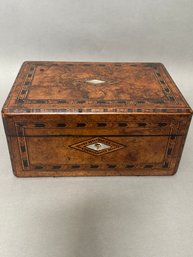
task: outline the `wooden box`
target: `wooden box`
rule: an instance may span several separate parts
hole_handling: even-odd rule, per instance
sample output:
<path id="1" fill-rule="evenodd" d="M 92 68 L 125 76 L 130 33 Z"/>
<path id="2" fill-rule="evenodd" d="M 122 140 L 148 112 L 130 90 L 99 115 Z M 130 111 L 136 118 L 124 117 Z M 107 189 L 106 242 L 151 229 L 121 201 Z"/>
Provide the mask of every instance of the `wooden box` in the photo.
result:
<path id="1" fill-rule="evenodd" d="M 176 86 L 163 65 L 159 63 L 107 63 L 61 62 L 25 62 L 22 66 L 3 108 L 2 113 L 14 174 L 20 177 L 45 176 L 72 176 L 137 175 L 173 175 L 177 170 L 192 114 L 191 109 Z"/>

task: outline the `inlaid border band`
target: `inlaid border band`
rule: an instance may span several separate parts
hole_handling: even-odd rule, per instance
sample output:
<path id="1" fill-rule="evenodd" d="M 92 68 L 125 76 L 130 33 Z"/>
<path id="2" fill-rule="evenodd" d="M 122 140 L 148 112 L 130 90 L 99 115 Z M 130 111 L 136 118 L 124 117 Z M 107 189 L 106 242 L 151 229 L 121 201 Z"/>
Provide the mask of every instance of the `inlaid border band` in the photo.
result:
<path id="1" fill-rule="evenodd" d="M 71 171 L 80 169 L 81 170 L 112 169 L 114 170 L 129 169 L 135 170 L 140 169 L 168 169 L 172 160 L 172 156 L 175 146 L 177 138 L 176 134 L 179 129 L 180 122 L 177 123 L 175 127 L 171 127 L 168 137 L 168 140 L 164 155 L 164 160 L 160 163 L 142 163 L 135 165 L 131 163 L 120 164 L 118 165 L 114 163 L 100 164 L 77 164 L 79 163 L 71 164 L 56 164 L 50 165 L 39 163 L 32 165 L 30 163 L 28 152 L 26 139 L 25 130 L 28 124 L 22 122 L 15 122 L 15 127 L 17 132 L 18 140 L 18 144 L 20 151 L 20 156 L 23 169 L 25 171 L 37 170 L 54 172 L 52 171 Z M 44 129 L 44 126 L 37 126 L 36 129 Z M 109 136 L 104 136 L 107 138 Z M 101 136 L 96 136 L 99 137 Z"/>

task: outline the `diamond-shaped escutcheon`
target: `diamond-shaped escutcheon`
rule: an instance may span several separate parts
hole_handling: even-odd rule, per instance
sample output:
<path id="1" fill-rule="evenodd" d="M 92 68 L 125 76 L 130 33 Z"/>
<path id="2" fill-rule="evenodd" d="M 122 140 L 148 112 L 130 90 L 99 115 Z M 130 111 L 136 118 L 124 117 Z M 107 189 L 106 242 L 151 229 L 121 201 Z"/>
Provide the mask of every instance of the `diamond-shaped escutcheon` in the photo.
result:
<path id="1" fill-rule="evenodd" d="M 115 151 L 123 148 L 126 147 L 126 146 L 108 139 L 106 138 L 98 137 L 94 137 L 96 138 L 93 138 L 71 145 L 72 148 L 88 153 L 94 155 L 101 155 Z"/>
<path id="2" fill-rule="evenodd" d="M 97 79 L 93 79 L 85 81 L 88 83 L 95 84 L 96 85 L 105 83 L 105 81 Z"/>

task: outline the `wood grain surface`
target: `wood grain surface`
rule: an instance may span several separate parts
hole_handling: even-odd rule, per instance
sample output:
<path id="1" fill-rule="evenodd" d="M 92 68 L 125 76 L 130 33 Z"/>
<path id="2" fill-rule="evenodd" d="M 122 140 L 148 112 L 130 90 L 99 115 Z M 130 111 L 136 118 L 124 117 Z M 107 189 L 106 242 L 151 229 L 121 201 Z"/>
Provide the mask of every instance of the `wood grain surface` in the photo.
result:
<path id="1" fill-rule="evenodd" d="M 2 113 L 14 174 L 21 177 L 40 176 L 73 176 L 138 175 L 172 175 L 177 171 L 192 115 L 192 111 L 163 65 L 159 63 L 100 63 L 44 62 L 24 62 L 3 108 Z"/>

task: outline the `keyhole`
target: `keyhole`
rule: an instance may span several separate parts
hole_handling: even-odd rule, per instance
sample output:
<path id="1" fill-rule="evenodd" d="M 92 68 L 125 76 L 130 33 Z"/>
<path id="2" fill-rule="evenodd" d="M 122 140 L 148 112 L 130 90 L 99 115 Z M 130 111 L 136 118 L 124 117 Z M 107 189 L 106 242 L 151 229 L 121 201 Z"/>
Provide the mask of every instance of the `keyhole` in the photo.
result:
<path id="1" fill-rule="evenodd" d="M 95 146 L 98 151 L 101 147 L 101 144 L 100 143 L 96 143 Z"/>

